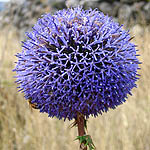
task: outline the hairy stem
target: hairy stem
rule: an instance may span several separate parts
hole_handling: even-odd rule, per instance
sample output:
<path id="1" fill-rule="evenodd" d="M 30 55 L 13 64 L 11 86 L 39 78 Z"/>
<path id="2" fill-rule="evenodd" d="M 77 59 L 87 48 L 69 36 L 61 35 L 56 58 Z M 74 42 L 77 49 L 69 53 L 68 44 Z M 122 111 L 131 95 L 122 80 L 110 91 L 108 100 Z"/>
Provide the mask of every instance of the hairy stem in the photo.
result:
<path id="1" fill-rule="evenodd" d="M 76 118 L 78 129 L 78 134 L 79 136 L 83 136 L 86 135 L 85 128 L 85 119 L 84 115 L 78 112 L 77 115 L 77 120 Z M 85 146 L 85 143 L 80 143 L 80 150 L 87 150 L 87 146 Z"/>

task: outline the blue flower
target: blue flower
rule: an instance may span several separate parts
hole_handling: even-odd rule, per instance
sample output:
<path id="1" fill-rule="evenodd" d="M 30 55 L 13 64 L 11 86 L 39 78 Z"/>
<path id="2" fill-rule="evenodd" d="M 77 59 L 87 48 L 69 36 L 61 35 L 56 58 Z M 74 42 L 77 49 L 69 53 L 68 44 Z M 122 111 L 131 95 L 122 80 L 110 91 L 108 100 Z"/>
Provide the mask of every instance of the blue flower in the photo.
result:
<path id="1" fill-rule="evenodd" d="M 137 58 L 136 47 L 131 41 L 131 36 L 129 35 L 129 31 L 125 31 L 122 26 L 115 22 L 109 17 L 95 9 L 84 10 L 80 7 L 57 11 L 54 15 L 46 14 L 41 17 L 34 26 L 32 32 L 27 33 L 27 40 L 22 45 L 22 52 L 17 54 L 18 59 L 15 70 L 17 73 L 17 79 L 16 81 L 19 85 L 20 90 L 24 93 L 26 99 L 30 99 L 32 104 L 36 104 L 40 112 L 47 112 L 51 118 L 55 116 L 60 119 L 71 119 L 76 118 L 78 111 L 88 118 L 90 115 L 95 116 L 103 112 L 107 112 L 109 108 L 115 108 L 126 100 L 128 94 L 131 94 L 131 89 L 136 86 L 135 82 L 137 81 L 138 77 L 137 71 L 139 62 Z"/>

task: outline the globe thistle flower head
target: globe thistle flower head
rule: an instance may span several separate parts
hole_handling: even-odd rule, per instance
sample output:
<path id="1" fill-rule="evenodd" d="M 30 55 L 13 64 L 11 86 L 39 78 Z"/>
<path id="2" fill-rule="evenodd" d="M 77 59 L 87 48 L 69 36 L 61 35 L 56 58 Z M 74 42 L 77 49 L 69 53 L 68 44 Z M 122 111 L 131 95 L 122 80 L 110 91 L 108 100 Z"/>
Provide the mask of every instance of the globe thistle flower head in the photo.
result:
<path id="1" fill-rule="evenodd" d="M 55 116 L 60 119 L 62 118 L 71 120 L 77 116 L 78 111 L 88 118 L 91 115 L 97 116 L 103 112 L 107 112 L 109 108 L 114 108 L 124 102 L 128 94 L 131 94 L 131 89 L 136 86 L 135 82 L 137 79 L 137 71 L 139 62 L 136 53 L 136 46 L 131 42 L 131 38 L 128 31 L 126 31 L 117 23 L 107 16 L 95 9 L 84 10 L 80 7 L 57 11 L 54 15 L 46 14 L 41 17 L 37 22 L 30 33 L 27 33 L 28 38 L 22 45 L 22 52 L 17 54 L 18 60 L 15 70 L 17 73 L 17 79 L 16 81 L 19 85 L 20 90 L 24 93 L 26 99 L 30 99 L 32 104 L 36 104 L 40 112 L 47 112 L 51 118 Z"/>

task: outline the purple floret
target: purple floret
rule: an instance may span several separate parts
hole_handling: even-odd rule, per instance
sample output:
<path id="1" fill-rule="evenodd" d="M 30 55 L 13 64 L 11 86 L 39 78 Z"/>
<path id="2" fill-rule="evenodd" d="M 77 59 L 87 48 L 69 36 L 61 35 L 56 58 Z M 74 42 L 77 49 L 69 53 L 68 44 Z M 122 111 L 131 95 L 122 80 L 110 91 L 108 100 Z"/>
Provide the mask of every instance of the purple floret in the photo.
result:
<path id="1" fill-rule="evenodd" d="M 51 118 L 55 116 L 60 119 L 71 119 L 76 118 L 78 111 L 88 118 L 91 115 L 96 116 L 103 112 L 107 112 L 109 108 L 114 108 L 124 102 L 128 94 L 131 94 L 131 89 L 136 86 L 135 81 L 137 81 L 137 71 L 139 62 L 136 53 L 136 46 L 131 41 L 131 36 L 129 35 L 129 31 L 125 31 L 121 26 L 110 18 L 99 11 L 90 9 L 88 11 L 78 7 L 65 10 L 60 10 L 53 15 L 47 14 L 43 15 L 41 19 L 39 19 L 33 28 L 32 32 L 27 33 L 27 40 L 22 45 L 22 52 L 17 54 L 18 60 L 15 70 L 17 73 L 17 82 L 21 91 L 24 93 L 26 99 L 31 99 L 31 103 L 36 103 L 40 112 L 47 112 Z"/>

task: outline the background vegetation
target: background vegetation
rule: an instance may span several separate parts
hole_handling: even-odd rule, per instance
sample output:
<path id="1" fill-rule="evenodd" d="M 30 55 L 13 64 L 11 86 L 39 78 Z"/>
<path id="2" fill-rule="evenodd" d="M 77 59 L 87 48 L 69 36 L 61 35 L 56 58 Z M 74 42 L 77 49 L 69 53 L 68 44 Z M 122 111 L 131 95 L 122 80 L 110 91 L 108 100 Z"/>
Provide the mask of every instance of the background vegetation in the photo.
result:
<path id="1" fill-rule="evenodd" d="M 15 30 L 10 28 L 0 31 L 0 150 L 71 150 L 69 149 L 76 150 L 78 146 L 78 142 L 74 140 L 77 134 L 75 128 L 70 129 L 69 126 L 72 122 L 67 121 L 65 122 L 58 120 L 54 118 L 52 119 L 47 117 L 47 114 L 42 114 L 35 110 L 32 110 L 28 104 L 28 102 L 23 98 L 23 94 L 17 92 L 16 84 L 14 83 L 15 79 L 12 77 L 15 75 L 12 71 L 15 65 L 13 61 L 16 61 L 15 54 L 21 51 L 20 42 Z M 141 75 L 140 79 L 137 83 L 138 87 L 137 89 L 133 89 L 133 96 L 130 96 L 126 103 L 120 106 L 115 110 L 110 110 L 109 112 L 102 115 L 97 118 L 90 118 L 88 124 L 88 131 L 92 136 L 96 146 L 98 150 L 150 150 L 150 143 L 149 139 L 150 135 L 150 90 L 150 82 L 149 78 L 150 70 L 150 63 L 149 59 L 150 55 L 150 32 L 148 28 L 142 29 L 134 28 L 130 34 L 135 35 L 134 41 L 138 46 L 140 56 L 140 60 L 142 61 L 141 69 L 139 72 Z"/>
<path id="2" fill-rule="evenodd" d="M 21 51 L 21 44 L 19 35 L 16 28 L 10 26 L 6 26 L 8 27 L 0 30 L 0 150 L 71 150 L 78 150 L 78 141 L 73 141 L 77 135 L 77 129 L 75 128 L 70 129 L 69 126 L 73 122 L 59 120 L 55 118 L 47 118 L 48 115 L 39 113 L 38 110 L 32 110 L 29 105 L 27 101 L 23 98 L 23 94 L 17 92 L 17 85 L 13 82 L 16 80 L 12 77 L 16 74 L 11 71 L 15 65 L 16 57 L 14 56 L 16 53 Z M 150 80 L 149 76 L 150 72 L 150 26 L 141 27 L 138 25 L 134 25 L 131 30 L 131 35 L 136 37 L 133 40 L 138 46 L 140 56 L 139 58 L 142 63 L 140 72 L 138 73 L 141 74 L 140 80 L 137 82 L 138 88 L 132 89 L 133 96 L 129 96 L 127 102 L 120 106 L 116 109 L 103 114 L 96 118 L 90 118 L 88 122 L 88 132 L 93 138 L 94 143 L 98 150 L 150 150 Z"/>

